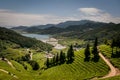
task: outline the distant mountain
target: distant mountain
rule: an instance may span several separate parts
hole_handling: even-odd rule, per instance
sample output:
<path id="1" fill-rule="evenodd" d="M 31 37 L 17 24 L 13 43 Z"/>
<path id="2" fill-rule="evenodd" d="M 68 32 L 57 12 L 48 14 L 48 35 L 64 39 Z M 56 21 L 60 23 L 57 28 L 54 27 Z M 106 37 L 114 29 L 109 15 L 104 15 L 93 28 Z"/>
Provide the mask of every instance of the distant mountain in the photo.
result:
<path id="1" fill-rule="evenodd" d="M 97 22 L 88 20 L 83 20 L 79 21 L 68 21 L 54 25 L 47 26 L 46 28 L 32 27 L 27 28 L 22 31 L 30 33 L 46 34 L 50 34 L 58 37 L 59 36 L 67 37 L 78 38 L 85 39 L 89 40 L 87 39 L 92 39 L 96 37 L 103 38 L 111 38 L 111 37 L 119 32 L 120 32 L 120 24 L 108 23 Z"/>
<path id="2" fill-rule="evenodd" d="M 40 29 L 36 32 L 32 32 L 34 33 L 45 34 L 50 34 L 55 36 L 53 37 L 58 37 L 60 36 L 73 38 L 77 38 L 87 40 L 92 40 L 96 37 L 100 38 L 102 40 L 106 38 L 107 39 L 111 39 L 112 37 L 120 32 L 120 24 L 108 23 L 93 22 L 89 22 L 84 24 L 78 25 L 72 25 L 65 28 L 58 27 L 54 26 L 44 29 Z M 30 33 L 32 33 L 31 31 Z"/>
<path id="3" fill-rule="evenodd" d="M 54 26 L 54 24 L 48 24 L 44 25 L 32 26 L 29 28 L 34 28 L 43 29 L 48 28 Z"/>
<path id="4" fill-rule="evenodd" d="M 77 38 L 87 40 L 94 40 L 95 37 L 97 37 L 101 40 L 107 39 L 111 39 L 116 35 L 120 34 L 120 24 L 115 24 L 111 23 L 113 24 L 110 23 L 108 24 L 101 25 L 100 23 L 99 28 L 97 24 L 95 28 L 95 24 L 92 28 L 92 25 L 91 27 L 87 27 L 82 29 L 77 28 L 76 30 L 73 28 L 72 27 L 70 31 L 70 28 L 68 32 L 63 32 L 56 35 L 56 37 L 60 36 L 73 38 Z"/>
<path id="5" fill-rule="evenodd" d="M 56 24 L 51 24 L 41 25 L 28 27 L 24 26 L 22 26 L 11 28 L 12 30 L 19 31 L 28 32 L 32 32 L 37 33 L 44 29 L 46 29 L 52 27 L 65 28 L 69 27 L 70 26 L 79 25 L 83 26 L 82 25 L 88 24 L 88 25 L 92 23 L 93 24 L 97 24 L 95 23 L 100 24 L 104 24 L 106 23 L 92 21 L 88 20 L 83 20 L 79 21 L 68 21 L 60 23 L 55 25 Z"/>
<path id="6" fill-rule="evenodd" d="M 96 22 L 88 20 L 82 20 L 78 21 L 68 21 L 60 23 L 54 26 L 57 26 L 55 27 L 65 28 L 69 26 L 76 25 L 83 25 L 87 23 L 96 23 Z"/>
<path id="7" fill-rule="evenodd" d="M 13 29 L 11 30 L 22 31 L 28 28 L 27 26 L 19 26 L 17 27 L 10 28 Z"/>
<path id="8" fill-rule="evenodd" d="M 22 30 L 24 32 L 32 33 L 36 33 L 40 31 L 42 30 L 40 29 L 44 29 L 54 26 L 53 24 L 45 24 L 47 25 L 43 25 L 33 26 L 29 27 Z"/>
<path id="9" fill-rule="evenodd" d="M 95 29 L 99 27 L 103 27 L 109 24 L 105 23 L 102 23 L 98 22 L 88 21 L 88 22 L 83 24 L 83 23 L 79 25 L 71 25 L 67 27 L 62 28 L 64 27 L 58 27 L 54 26 L 43 29 L 39 29 L 32 27 L 30 30 L 30 28 L 26 30 L 25 31 L 29 33 L 33 33 L 44 34 L 53 34 L 51 35 L 60 34 L 66 33 L 70 32 L 68 33 L 73 32 L 81 32 L 89 30 L 91 30 Z"/>

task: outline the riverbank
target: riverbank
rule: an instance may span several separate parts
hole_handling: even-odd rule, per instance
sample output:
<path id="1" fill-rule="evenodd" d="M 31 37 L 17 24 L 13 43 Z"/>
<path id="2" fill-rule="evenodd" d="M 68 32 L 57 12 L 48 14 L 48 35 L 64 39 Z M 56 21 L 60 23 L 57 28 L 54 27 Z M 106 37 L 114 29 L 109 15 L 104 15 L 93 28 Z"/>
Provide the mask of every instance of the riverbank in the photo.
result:
<path id="1" fill-rule="evenodd" d="M 59 50 L 64 49 L 67 47 L 60 44 L 58 44 L 58 40 L 54 38 L 50 38 L 47 40 L 41 40 L 42 42 L 47 43 L 53 45 L 55 49 L 61 49 Z"/>
<path id="2" fill-rule="evenodd" d="M 58 44 L 58 40 L 54 38 L 51 37 L 50 39 L 50 35 L 46 35 L 34 34 L 24 33 L 26 34 L 22 34 L 22 35 L 27 37 L 36 38 L 36 39 L 41 41 L 45 43 L 47 43 L 53 46 L 54 46 L 55 49 L 61 49 L 59 50 L 64 49 L 67 47 L 60 44 Z"/>

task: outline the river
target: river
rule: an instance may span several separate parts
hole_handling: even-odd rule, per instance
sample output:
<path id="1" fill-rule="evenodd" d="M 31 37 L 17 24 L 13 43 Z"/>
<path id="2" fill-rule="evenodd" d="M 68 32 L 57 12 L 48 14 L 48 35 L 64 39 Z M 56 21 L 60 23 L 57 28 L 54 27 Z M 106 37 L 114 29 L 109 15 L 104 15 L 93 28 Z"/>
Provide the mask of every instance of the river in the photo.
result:
<path id="1" fill-rule="evenodd" d="M 38 40 L 42 40 L 40 41 L 47 40 L 48 40 L 50 36 L 51 35 L 47 35 L 35 34 L 26 33 L 24 34 L 20 34 L 27 37 L 36 38 Z"/>
<path id="2" fill-rule="evenodd" d="M 62 44 L 58 44 L 58 40 L 54 38 L 50 38 L 51 36 L 50 35 L 46 35 L 36 34 L 24 33 L 26 34 L 20 34 L 27 37 L 36 38 L 38 40 L 40 40 L 46 43 L 53 45 L 55 49 L 63 49 L 67 47 L 60 45 Z"/>

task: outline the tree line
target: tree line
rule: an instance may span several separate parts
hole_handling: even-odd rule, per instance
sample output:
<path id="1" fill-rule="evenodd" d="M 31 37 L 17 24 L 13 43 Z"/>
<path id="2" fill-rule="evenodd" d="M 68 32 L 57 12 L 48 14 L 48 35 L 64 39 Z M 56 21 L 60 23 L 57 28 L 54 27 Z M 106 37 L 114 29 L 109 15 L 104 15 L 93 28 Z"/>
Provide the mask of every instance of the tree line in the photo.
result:
<path id="1" fill-rule="evenodd" d="M 99 61 L 99 54 L 97 53 L 99 53 L 97 49 L 98 43 L 98 38 L 96 36 L 92 50 L 93 58 L 92 56 L 92 61 L 97 62 Z M 85 49 L 84 53 L 85 57 L 84 60 L 85 62 L 89 62 L 91 58 L 91 55 L 89 43 L 88 43 Z"/>
<path id="2" fill-rule="evenodd" d="M 120 32 L 117 36 L 116 34 L 115 36 L 112 40 L 111 46 L 112 50 L 112 52 L 111 57 L 115 58 L 119 58 L 120 56 Z M 115 53 L 114 51 L 115 48 Z"/>
<path id="3" fill-rule="evenodd" d="M 67 55 L 62 51 L 61 50 L 59 54 L 58 52 L 55 56 L 54 54 L 54 57 L 51 59 L 47 57 L 46 59 L 45 66 L 47 68 L 58 65 L 64 64 L 66 62 L 68 64 L 72 63 L 74 60 L 74 53 L 73 46 L 71 45 L 68 50 L 67 53 Z"/>
<path id="4" fill-rule="evenodd" d="M 24 69 L 28 70 L 27 69 L 27 65 L 23 63 L 26 62 L 31 65 L 31 66 L 33 70 L 37 70 L 41 67 L 40 66 L 35 60 L 31 60 L 30 57 L 30 53 L 32 52 L 30 52 L 28 53 L 23 56 L 19 57 L 16 59 L 14 60 L 17 61 L 19 63 L 23 65 Z"/>

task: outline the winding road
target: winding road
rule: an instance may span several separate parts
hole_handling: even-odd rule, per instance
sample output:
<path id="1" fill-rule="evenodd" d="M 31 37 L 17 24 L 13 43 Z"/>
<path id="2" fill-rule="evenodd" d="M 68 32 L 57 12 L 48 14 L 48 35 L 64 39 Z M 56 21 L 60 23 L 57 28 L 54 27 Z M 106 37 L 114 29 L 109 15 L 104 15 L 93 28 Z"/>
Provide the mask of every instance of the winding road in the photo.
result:
<path id="1" fill-rule="evenodd" d="M 107 78 L 115 76 L 120 75 L 120 70 L 114 67 L 110 62 L 110 60 L 105 57 L 104 56 L 99 50 L 98 48 L 99 54 L 99 55 L 109 67 L 110 69 L 109 73 L 106 75 L 100 78 L 101 79 Z"/>

